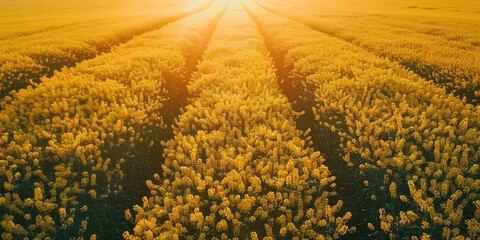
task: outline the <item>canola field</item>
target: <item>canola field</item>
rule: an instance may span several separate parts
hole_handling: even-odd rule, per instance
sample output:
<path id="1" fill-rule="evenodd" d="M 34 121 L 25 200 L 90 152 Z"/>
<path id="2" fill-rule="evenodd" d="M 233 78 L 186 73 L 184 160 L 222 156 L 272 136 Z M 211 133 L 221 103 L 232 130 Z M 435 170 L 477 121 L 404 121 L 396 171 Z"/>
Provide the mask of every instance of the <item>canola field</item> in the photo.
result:
<path id="1" fill-rule="evenodd" d="M 332 239 L 480 239 L 480 4 L 470 0 L 391 0 L 106 0 L 102 1 L 48 0 L 4 0 L 0 7 L 0 239 Z"/>

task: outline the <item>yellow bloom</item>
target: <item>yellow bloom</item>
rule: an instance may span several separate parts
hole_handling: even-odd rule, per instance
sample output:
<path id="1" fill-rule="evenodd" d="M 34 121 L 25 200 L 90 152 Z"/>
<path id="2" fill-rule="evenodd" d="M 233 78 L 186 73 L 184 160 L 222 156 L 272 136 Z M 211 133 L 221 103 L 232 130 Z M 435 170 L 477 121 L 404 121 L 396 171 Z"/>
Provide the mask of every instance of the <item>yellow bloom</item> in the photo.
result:
<path id="1" fill-rule="evenodd" d="M 64 208 L 59 208 L 59 212 L 60 218 L 63 218 L 61 219 L 65 218 L 67 213 L 66 214 L 66 209 Z"/>
<path id="2" fill-rule="evenodd" d="M 383 222 L 382 220 L 381 224 L 381 228 L 384 232 L 389 233 L 390 231 L 390 224 L 386 222 Z"/>
<path id="3" fill-rule="evenodd" d="M 250 239 L 253 240 L 258 240 L 258 236 L 256 232 L 251 232 L 250 235 Z"/>
<path id="4" fill-rule="evenodd" d="M 42 189 L 38 187 L 34 189 L 34 198 L 36 201 L 40 201 L 44 198 L 43 197 Z"/>
<path id="5" fill-rule="evenodd" d="M 370 230 L 373 231 L 375 230 L 375 228 L 372 223 L 369 222 L 367 225 Z"/>
<path id="6" fill-rule="evenodd" d="M 126 210 L 125 211 L 125 217 L 128 221 L 132 221 L 133 220 L 132 217 L 131 213 L 129 209 L 128 209 Z"/>
<path id="7" fill-rule="evenodd" d="M 228 225 L 226 221 L 223 219 L 219 222 L 218 222 L 216 227 L 217 231 L 226 231 L 228 229 Z"/>
<path id="8" fill-rule="evenodd" d="M 391 182 L 389 187 L 390 191 L 390 194 L 392 198 L 397 198 L 397 186 L 395 182 Z"/>
<path id="9" fill-rule="evenodd" d="M 81 225 L 81 229 L 83 229 L 85 231 L 87 228 L 87 221 L 86 220 L 82 220 Z"/>

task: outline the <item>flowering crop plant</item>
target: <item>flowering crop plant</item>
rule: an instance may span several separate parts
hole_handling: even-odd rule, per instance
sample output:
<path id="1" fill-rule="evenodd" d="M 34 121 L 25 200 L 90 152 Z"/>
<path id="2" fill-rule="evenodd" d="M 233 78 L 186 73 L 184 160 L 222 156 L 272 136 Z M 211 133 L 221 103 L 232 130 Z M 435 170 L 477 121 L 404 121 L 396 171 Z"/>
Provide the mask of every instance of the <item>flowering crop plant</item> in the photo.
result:
<path id="1" fill-rule="evenodd" d="M 470 0 L 449 1 L 443 0 L 201 0 L 67 0 L 4 0 L 0 9 L 0 198 L 0 239 L 265 239 L 480 239 L 480 5 Z"/>

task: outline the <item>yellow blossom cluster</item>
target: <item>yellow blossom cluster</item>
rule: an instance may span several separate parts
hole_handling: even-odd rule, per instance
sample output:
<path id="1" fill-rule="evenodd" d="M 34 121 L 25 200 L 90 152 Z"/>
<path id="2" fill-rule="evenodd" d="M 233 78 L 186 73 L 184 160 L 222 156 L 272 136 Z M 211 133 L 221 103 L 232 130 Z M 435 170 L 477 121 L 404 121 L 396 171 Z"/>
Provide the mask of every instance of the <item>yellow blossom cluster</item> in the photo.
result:
<path id="1" fill-rule="evenodd" d="M 82 63 L 74 68 L 56 74 L 35 87 L 19 91 L 15 96 L 0 112 L 0 213 L 0 232 L 17 239 L 55 237 L 57 233 L 64 237 L 66 231 L 74 236 L 84 236 L 87 232 L 89 216 L 94 213 L 90 205 L 122 190 L 123 165 L 134 164 L 134 155 L 141 151 L 148 151 L 150 140 L 163 133 L 165 126 L 159 113 L 165 100 L 165 75 L 170 75 L 169 81 L 181 80 L 187 71 L 186 60 L 203 40 L 203 35 L 221 14 L 221 8 L 217 7 L 168 25 L 161 29 L 138 37 L 108 54 Z"/>
<path id="2" fill-rule="evenodd" d="M 183 2 L 188 7 L 170 6 L 165 1 L 165 7 L 158 8 L 153 2 L 151 8 L 138 4 L 128 4 L 134 6 L 125 11 L 112 11 L 106 14 L 105 9 L 101 9 L 97 16 L 90 12 L 83 13 L 79 11 L 75 12 L 78 16 L 65 16 L 61 13 L 56 17 L 48 16 L 56 21 L 57 27 L 52 26 L 42 31 L 25 34 L 15 37 L 7 32 L 0 31 L 0 39 L 5 33 L 8 37 L 0 44 L 0 98 L 7 96 L 11 91 L 25 88 L 34 83 L 38 83 L 42 77 L 52 75 L 55 70 L 59 70 L 63 67 L 71 67 L 84 60 L 93 58 L 98 55 L 108 51 L 115 45 L 126 42 L 135 36 L 146 32 L 158 29 L 168 23 L 200 11 L 211 5 L 212 1 L 201 2 L 189 0 Z M 6 24 L 2 23 L 2 30 L 10 28 L 5 25 L 17 23 L 12 29 L 22 29 L 26 24 L 27 30 L 31 24 L 35 30 L 40 28 L 43 21 L 37 21 L 25 23 L 23 18 L 18 19 L 16 14 L 17 19 L 10 19 Z M 59 27 L 58 18 L 63 17 L 70 19 L 83 19 L 83 21 Z M 102 7 L 121 8 L 122 4 L 110 1 Z M 28 8 L 36 9 L 28 5 Z"/>
<path id="3" fill-rule="evenodd" d="M 255 1 L 261 6 L 271 11 L 278 13 L 306 24 L 316 30 L 352 43 L 370 51 L 381 57 L 386 57 L 397 62 L 406 68 L 427 79 L 432 80 L 439 86 L 444 87 L 458 96 L 467 98 L 470 103 L 478 104 L 480 96 L 480 55 L 478 27 L 478 20 L 471 19 L 453 19 L 440 15 L 420 20 L 427 21 L 434 21 L 436 26 L 446 26 L 447 30 L 443 31 L 449 34 L 457 33 L 449 39 L 442 35 L 441 31 L 432 30 L 436 27 L 424 26 L 419 30 L 409 26 L 414 25 L 416 19 L 409 16 L 408 20 L 404 18 L 391 24 L 377 18 L 374 20 L 370 19 L 370 15 L 362 13 L 354 13 L 347 15 L 329 13 L 330 17 L 318 16 L 318 8 L 305 11 L 304 8 L 298 9 L 302 4 L 298 4 L 294 7 L 286 7 L 282 4 L 273 4 L 263 1 Z M 344 10 L 339 6 L 335 11 Z M 324 4 L 316 4 L 320 7 Z M 433 34 L 425 34 L 426 31 Z"/>
<path id="4" fill-rule="evenodd" d="M 420 5 L 428 3 L 419 1 L 407 3 L 412 5 L 405 7 L 405 5 L 388 2 L 372 0 L 364 0 L 353 3 L 348 1 L 336 2 L 324 2 L 320 3 L 310 0 L 271 0 L 267 1 L 256 1 L 257 4 L 271 11 L 284 14 L 287 10 L 289 15 L 300 12 L 307 16 L 314 14 L 318 16 L 323 15 L 325 20 L 333 20 L 339 18 L 349 18 L 356 23 L 361 22 L 370 27 L 370 23 L 380 23 L 398 28 L 404 28 L 428 35 L 441 36 L 449 40 L 468 43 L 474 46 L 480 46 L 480 32 L 471 30 L 479 22 L 476 18 L 476 13 L 472 12 L 474 6 L 467 1 L 458 1 L 440 5 L 438 1 L 433 1 L 428 5 L 435 5 L 437 11 L 432 11 L 426 7 L 414 6 L 415 3 Z M 451 7 L 456 8 L 456 11 L 451 11 L 451 15 L 447 13 Z M 466 18 L 472 21 L 465 21 Z"/>
<path id="5" fill-rule="evenodd" d="M 142 0 L 142 6 L 128 0 L 124 1 L 122 5 L 120 2 L 113 0 L 106 0 L 101 3 L 93 0 L 84 0 L 81 4 L 77 4 L 70 2 L 52 0 L 48 4 L 29 1 L 3 4 L 0 14 L 1 18 L 0 22 L 5 28 L 0 29 L 0 40 L 4 40 L 31 35 L 51 30 L 60 29 L 66 29 L 71 26 L 80 26 L 91 21 L 98 24 L 110 22 L 113 20 L 122 20 L 129 19 L 135 13 L 137 18 L 140 14 L 145 21 L 151 19 L 152 15 L 158 16 L 158 12 L 152 12 L 152 8 L 162 11 L 162 9 L 174 6 L 182 2 L 171 0 L 166 0 L 159 3 L 153 0 Z M 55 4 L 55 9 L 68 8 L 68 11 L 53 11 L 52 4 Z M 99 21 L 100 16 L 105 21 Z M 127 5 L 129 11 L 125 12 Z M 60 23 L 59 19 L 63 20 Z"/>
<path id="6" fill-rule="evenodd" d="M 478 232 L 460 232 L 459 229 L 466 229 L 468 224 L 473 230 L 476 222 L 465 218 L 464 209 L 479 200 L 480 181 L 479 177 L 480 137 L 480 108 L 447 94 L 444 90 L 391 62 L 376 56 L 349 43 L 312 30 L 304 25 L 270 13 L 247 1 L 246 6 L 265 34 L 275 54 L 283 54 L 286 66 L 292 69 L 292 74 L 303 79 L 308 91 L 314 92 L 312 101 L 316 102 L 314 112 L 319 123 L 338 135 L 340 142 L 339 148 L 344 151 L 344 160 L 354 167 L 364 183 L 376 205 L 384 209 L 385 215 L 392 216 L 392 221 L 382 221 L 381 226 L 376 219 L 370 219 L 369 229 L 391 230 L 395 228 L 401 231 L 408 228 L 408 232 L 417 237 L 432 233 L 436 236 L 448 238 L 477 236 Z"/>
<path id="7" fill-rule="evenodd" d="M 189 85 L 189 89 L 193 96 L 190 104 L 179 118 L 174 128 L 175 138 L 165 143 L 165 162 L 162 166 L 162 178 L 146 182 L 153 194 L 142 205 L 134 207 L 136 225 L 132 232 L 125 232 L 124 237 L 128 239 L 238 239 L 273 239 L 279 236 L 291 239 L 335 239 L 347 233 L 350 228 L 346 225 L 351 216 L 350 212 L 341 217 L 339 212 L 343 202 L 329 203 L 333 194 L 334 178 L 323 164 L 324 158 L 302 139 L 303 133 L 295 128 L 295 117 L 299 114 L 292 110 L 292 106 L 280 91 L 273 64 L 259 32 L 239 3 L 231 2 L 228 11 L 221 21 Z"/>

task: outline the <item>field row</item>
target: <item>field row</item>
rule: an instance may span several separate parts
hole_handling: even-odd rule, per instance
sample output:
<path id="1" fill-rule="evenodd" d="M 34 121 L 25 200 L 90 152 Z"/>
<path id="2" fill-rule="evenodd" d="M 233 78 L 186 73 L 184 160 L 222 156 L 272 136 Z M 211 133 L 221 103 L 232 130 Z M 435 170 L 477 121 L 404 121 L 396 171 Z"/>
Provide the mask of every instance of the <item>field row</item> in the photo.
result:
<path id="1" fill-rule="evenodd" d="M 140 19 L 130 22 L 124 30 L 113 20 L 104 31 L 92 34 L 93 22 L 83 23 L 88 30 L 82 33 L 77 24 L 30 34 L 24 32 L 12 39 L 0 49 L 4 57 L 2 81 L 3 100 L 0 111 L 0 201 L 2 239 L 33 238 L 109 238 L 146 239 L 157 237 L 161 239 L 330 239 L 347 238 L 404 239 L 478 238 L 480 234 L 480 164 L 480 108 L 472 95 L 478 94 L 478 68 L 471 56 L 478 49 L 472 32 L 463 39 L 451 39 L 446 35 L 430 33 L 419 24 L 401 25 L 401 21 L 371 21 L 380 16 L 360 17 L 356 24 L 350 16 L 336 17 L 314 16 L 314 1 L 304 0 L 313 10 L 295 15 L 293 0 L 245 1 L 210 1 L 179 10 L 168 4 L 159 11 L 162 19 L 152 22 Z M 446 23 L 437 27 L 449 32 L 452 25 Z M 31 43 L 46 41 L 33 48 L 18 39 Z M 436 47 L 423 47 L 427 40 L 437 43 Z M 427 58 L 444 50 L 442 58 Z M 73 35 L 55 36 L 70 29 Z M 414 67 L 407 67 L 407 61 L 415 61 Z M 175 4 L 192 4 L 187 1 Z"/>
<path id="2" fill-rule="evenodd" d="M 308 14 L 303 11 L 296 11 L 293 5 L 288 7 L 257 1 L 258 4 L 267 9 L 306 24 L 319 31 L 352 43 L 370 51 L 377 55 L 400 63 L 405 68 L 414 72 L 425 79 L 431 80 L 441 87 L 445 87 L 449 93 L 453 93 L 461 98 L 466 97 L 468 102 L 476 105 L 480 96 L 480 45 L 467 39 L 479 39 L 478 31 L 475 31 L 476 25 L 467 21 L 462 22 L 466 26 L 462 28 L 457 21 L 457 38 L 451 41 L 442 36 L 442 31 L 435 31 L 435 34 L 428 34 L 404 24 L 415 20 L 397 22 L 393 24 L 386 24 L 382 21 L 368 19 L 365 15 L 339 16 L 315 16 L 315 12 Z M 447 22 L 446 32 L 450 33 L 451 29 L 448 25 L 448 18 L 439 25 L 443 28 L 443 22 Z"/>
<path id="3" fill-rule="evenodd" d="M 338 212 L 342 201 L 333 204 L 329 201 L 335 178 L 330 176 L 327 168 L 322 164 L 323 158 L 308 145 L 302 132 L 295 129 L 295 113 L 287 99 L 280 91 L 272 61 L 269 57 L 264 42 L 255 25 L 244 11 L 240 4 L 231 3 L 230 8 L 222 19 L 189 85 L 189 90 L 193 97 L 174 127 L 175 137 L 166 143 L 165 162 L 162 166 L 162 174 L 147 182 L 152 195 L 143 198 L 143 205 L 134 207 L 136 225 L 132 232 L 123 234 L 126 239 L 150 239 L 155 236 L 164 239 L 217 239 L 248 238 L 252 239 L 295 238 L 307 238 L 312 239 L 343 235 L 349 230 L 344 224 L 351 215 L 339 217 Z M 129 218 L 132 214 L 127 210 L 126 214 Z"/>
<path id="4" fill-rule="evenodd" d="M 409 29 L 426 34 L 444 38 L 453 41 L 468 43 L 474 46 L 480 46 L 480 41 L 479 22 L 475 15 L 447 14 L 429 11 L 427 9 L 417 6 L 400 6 L 407 3 L 402 2 L 396 6 L 392 4 L 374 0 L 370 0 L 370 7 L 365 2 L 358 2 L 346 0 L 342 0 L 335 2 L 324 3 L 320 5 L 313 1 L 304 1 L 300 2 L 291 0 L 264 0 L 256 3 L 266 7 L 270 10 L 284 11 L 288 8 L 290 13 L 299 12 L 305 13 L 316 18 L 326 20 L 328 19 L 333 20 L 337 18 L 342 19 L 349 18 L 353 23 L 356 21 L 368 21 L 368 23 L 387 25 L 393 26 L 394 28 Z M 352 4 L 364 5 L 355 9 Z M 463 12 L 474 9 L 462 9 Z M 391 7 L 391 9 L 385 8 L 386 7 Z"/>
<path id="5" fill-rule="evenodd" d="M 88 236 L 90 227 L 88 220 L 102 210 L 89 208 L 98 202 L 122 192 L 125 169 L 145 165 L 136 156 L 149 151 L 157 145 L 166 128 L 160 113 L 166 100 L 165 82 L 179 80 L 187 74 L 187 58 L 197 50 L 205 35 L 222 13 L 223 4 L 217 4 L 208 10 L 136 38 L 109 53 L 88 61 L 83 62 L 75 67 L 56 74 L 36 87 L 20 91 L 0 112 L 0 131 L 2 136 L 0 142 L 0 178 L 4 183 L 0 188 L 0 210 L 5 214 L 1 221 L 3 239 L 30 237 L 43 238 L 47 236 L 70 237 Z"/>
<path id="6" fill-rule="evenodd" d="M 456 237 L 461 233 L 473 237 L 478 236 L 477 222 L 478 215 L 472 213 L 478 207 L 480 183 L 478 159 L 480 155 L 479 143 L 480 109 L 449 95 L 445 91 L 392 63 L 353 45 L 322 33 L 314 31 L 303 25 L 268 12 L 253 4 L 247 4 L 247 8 L 259 25 L 272 48 L 274 56 L 281 56 L 286 68 L 304 83 L 306 95 L 305 103 L 313 102 L 318 127 L 325 127 L 338 136 L 340 142 L 338 147 L 347 163 L 355 168 L 352 179 L 360 179 L 361 194 L 370 193 L 361 201 L 365 206 L 373 200 L 372 210 L 380 214 L 366 219 L 361 229 L 371 230 L 377 236 L 376 230 L 398 238 L 414 235 L 421 237 L 424 232 L 435 239 Z M 406 213 L 415 216 L 405 219 Z M 332 174 L 337 173 L 331 167 Z M 355 215 L 354 209 L 348 209 Z"/>
<path id="7" fill-rule="evenodd" d="M 131 20 L 140 16 L 145 20 L 153 20 L 157 19 L 163 8 L 168 8 L 175 5 L 190 4 L 185 0 L 171 0 L 163 1 L 159 4 L 152 0 L 141 0 L 141 4 L 136 4 L 129 0 L 121 0 L 119 1 L 107 0 L 100 2 L 90 0 L 86 0 L 79 3 L 69 1 L 51 0 L 47 4 L 30 0 L 21 0 L 14 3 L 3 3 L 0 12 L 0 24 L 3 26 L 0 30 L 0 41 L 34 34 L 51 30 L 62 29 L 74 26 L 82 27 L 82 24 L 89 22 L 96 22 L 96 23 Z M 124 11 L 128 5 L 129 11 Z M 22 16 L 21 20 L 18 15 Z"/>
<path id="8" fill-rule="evenodd" d="M 0 101 L 12 91 L 22 89 L 40 82 L 42 77 L 51 77 L 54 72 L 66 67 L 73 67 L 78 63 L 109 51 L 115 46 L 127 42 L 136 36 L 160 28 L 166 24 L 203 10 L 210 6 L 211 0 L 203 3 L 187 1 L 188 8 L 175 6 L 157 10 L 152 13 L 145 13 L 138 16 L 133 13 L 129 16 L 114 16 L 104 19 L 87 20 L 61 28 L 47 29 L 43 31 L 26 36 L 22 36 L 1 41 L 0 50 Z"/>

